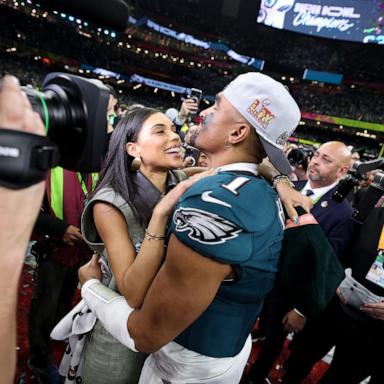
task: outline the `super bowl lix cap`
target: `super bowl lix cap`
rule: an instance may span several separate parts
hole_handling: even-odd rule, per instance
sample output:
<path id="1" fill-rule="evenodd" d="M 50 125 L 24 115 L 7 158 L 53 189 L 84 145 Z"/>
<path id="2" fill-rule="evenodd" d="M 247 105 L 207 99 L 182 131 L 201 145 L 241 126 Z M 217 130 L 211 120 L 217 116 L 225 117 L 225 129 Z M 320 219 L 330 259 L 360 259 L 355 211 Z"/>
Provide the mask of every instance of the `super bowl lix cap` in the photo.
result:
<path id="1" fill-rule="evenodd" d="M 300 120 L 301 114 L 297 104 L 284 85 L 268 76 L 260 73 L 251 72 L 237 76 L 224 90 L 223 95 L 233 106 L 255 129 L 270 160 L 278 171 L 285 174 L 289 174 L 292 172 L 291 167 L 283 151 L 283 146 L 296 128 Z"/>

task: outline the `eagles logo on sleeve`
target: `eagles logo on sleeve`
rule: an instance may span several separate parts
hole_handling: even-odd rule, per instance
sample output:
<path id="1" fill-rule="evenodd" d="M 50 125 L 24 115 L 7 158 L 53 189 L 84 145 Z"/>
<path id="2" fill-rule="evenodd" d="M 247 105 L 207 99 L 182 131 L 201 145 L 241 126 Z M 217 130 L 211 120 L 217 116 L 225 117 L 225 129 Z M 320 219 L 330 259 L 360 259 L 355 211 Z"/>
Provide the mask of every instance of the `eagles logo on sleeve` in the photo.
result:
<path id="1" fill-rule="evenodd" d="M 189 231 L 188 235 L 191 239 L 204 244 L 220 244 L 225 242 L 230 239 L 238 237 L 238 235 L 243 230 L 231 222 L 215 214 L 202 210 L 194 208 L 178 208 L 175 212 L 173 218 L 175 225 L 175 231 L 182 232 Z"/>

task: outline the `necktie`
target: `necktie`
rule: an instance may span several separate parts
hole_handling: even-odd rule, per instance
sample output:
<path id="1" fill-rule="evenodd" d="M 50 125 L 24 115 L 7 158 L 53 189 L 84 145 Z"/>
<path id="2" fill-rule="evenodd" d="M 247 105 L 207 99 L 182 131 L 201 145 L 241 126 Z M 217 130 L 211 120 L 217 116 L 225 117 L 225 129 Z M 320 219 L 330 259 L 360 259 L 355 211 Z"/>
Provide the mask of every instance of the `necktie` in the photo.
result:
<path id="1" fill-rule="evenodd" d="M 305 195 L 308 196 L 310 196 L 314 194 L 315 193 L 311 190 L 309 189 L 305 191 Z"/>

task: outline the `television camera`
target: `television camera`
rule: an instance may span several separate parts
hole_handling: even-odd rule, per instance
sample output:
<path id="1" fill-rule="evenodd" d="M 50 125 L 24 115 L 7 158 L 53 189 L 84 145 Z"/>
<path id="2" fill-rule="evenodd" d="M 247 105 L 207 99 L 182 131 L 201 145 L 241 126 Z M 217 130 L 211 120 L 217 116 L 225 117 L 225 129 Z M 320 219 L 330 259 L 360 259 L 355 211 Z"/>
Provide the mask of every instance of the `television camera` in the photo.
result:
<path id="1" fill-rule="evenodd" d="M 349 193 L 354 187 L 359 185 L 360 181 L 364 179 L 366 173 L 373 170 L 379 169 L 384 170 L 384 159 L 377 159 L 364 162 L 357 161 L 355 162 L 345 178 L 339 182 L 338 186 L 332 197 L 336 201 L 341 202 Z M 379 172 L 374 177 L 373 181 L 369 185 L 366 192 L 353 213 L 353 219 L 359 223 L 363 223 L 371 210 L 376 204 L 380 198 L 384 193 L 384 172 Z"/>
<path id="2" fill-rule="evenodd" d="M 48 170 L 53 167 L 59 165 L 67 169 L 86 173 L 100 171 L 107 135 L 107 110 L 109 95 L 109 89 L 98 80 L 88 79 L 65 73 L 50 73 L 44 79 L 41 92 L 27 87 L 22 88 L 30 101 L 33 109 L 38 112 L 46 128 L 46 137 L 19 131 L 5 129 L 8 127 L 0 127 L 0 185 L 14 189 L 18 189 L 30 186 L 44 179 Z"/>

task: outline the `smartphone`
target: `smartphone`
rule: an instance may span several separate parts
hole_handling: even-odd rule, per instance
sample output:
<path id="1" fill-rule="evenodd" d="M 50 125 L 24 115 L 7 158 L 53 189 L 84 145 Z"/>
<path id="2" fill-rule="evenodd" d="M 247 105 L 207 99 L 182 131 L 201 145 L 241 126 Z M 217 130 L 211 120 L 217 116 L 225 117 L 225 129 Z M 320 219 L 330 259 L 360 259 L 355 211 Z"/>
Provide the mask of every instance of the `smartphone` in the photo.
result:
<path id="1" fill-rule="evenodd" d="M 190 98 L 195 100 L 198 106 L 199 106 L 202 96 L 202 90 L 194 88 L 191 88 Z"/>
<path id="2" fill-rule="evenodd" d="M 185 145 L 184 147 L 185 151 L 184 160 L 188 160 L 189 162 L 188 166 L 197 166 L 198 160 L 200 155 L 200 151 L 198 149 L 188 145 Z"/>

